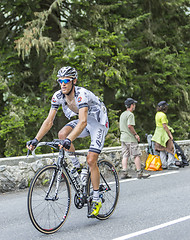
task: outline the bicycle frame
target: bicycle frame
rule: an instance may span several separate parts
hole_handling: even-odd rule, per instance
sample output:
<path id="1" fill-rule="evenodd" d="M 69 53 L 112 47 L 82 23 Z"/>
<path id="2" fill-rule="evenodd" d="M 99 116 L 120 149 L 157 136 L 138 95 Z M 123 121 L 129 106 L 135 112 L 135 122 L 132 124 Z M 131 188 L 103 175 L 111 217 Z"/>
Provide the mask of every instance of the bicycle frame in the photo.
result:
<path id="1" fill-rule="evenodd" d="M 68 165 L 66 161 L 65 162 L 65 157 L 66 155 L 69 159 L 70 158 L 69 154 L 62 148 L 60 149 L 59 150 L 58 161 L 53 164 L 57 166 L 58 172 L 61 168 L 61 172 L 63 169 L 65 173 L 69 180 L 69 181 L 73 188 L 76 194 L 86 194 L 86 188 L 84 192 L 82 192 L 82 190 L 76 180 L 72 175 L 68 167 Z M 37 146 L 32 152 L 32 154 L 34 157 L 38 157 L 37 156 L 35 153 L 36 148 L 42 146 L 48 146 L 57 149 L 58 147 L 59 141 L 57 140 L 54 141 L 56 142 L 40 142 Z M 55 200 L 56 200 L 58 192 L 59 183 L 61 179 L 61 177 L 60 175 L 57 179 L 57 184 L 55 196 Z M 55 179 L 52 175 L 52 180 L 51 180 L 49 188 L 47 194 L 47 200 L 49 200 L 51 199 L 48 199 L 48 195 L 51 189 L 51 186 Z M 71 152 L 71 154 L 84 156 L 84 154 L 76 153 Z M 88 171 L 89 173 L 89 168 Z M 55 176 L 56 178 L 56 175 Z"/>

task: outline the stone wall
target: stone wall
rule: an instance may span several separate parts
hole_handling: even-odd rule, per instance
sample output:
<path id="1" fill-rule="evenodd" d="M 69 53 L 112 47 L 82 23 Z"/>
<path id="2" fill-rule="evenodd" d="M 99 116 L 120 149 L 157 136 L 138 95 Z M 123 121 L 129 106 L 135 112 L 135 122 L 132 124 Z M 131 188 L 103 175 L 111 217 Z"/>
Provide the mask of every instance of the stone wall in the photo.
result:
<path id="1" fill-rule="evenodd" d="M 37 155 L 37 157 L 29 156 L 28 158 L 23 156 L 21 157 L 4 158 L 0 158 L 0 192 L 3 192 L 26 188 L 29 186 L 32 179 L 37 171 L 43 166 L 48 164 L 52 164 L 56 160 L 58 153 L 53 154 L 55 155 L 51 154 Z M 109 148 L 104 148 L 99 158 L 105 158 L 113 162 L 117 168 L 118 172 L 121 170 L 121 147 L 113 147 Z M 190 160 L 190 140 L 186 140 L 182 141 L 177 141 L 177 143 L 183 150 L 186 157 L 189 162 Z M 147 157 L 146 151 L 147 144 L 139 144 L 142 152 L 141 160 L 144 165 Z M 133 162 L 129 160 L 129 169 L 135 169 L 135 166 Z M 85 157 L 80 155 L 80 162 L 85 162 Z M 87 150 L 82 150 L 77 152 L 83 152 L 87 153 Z"/>

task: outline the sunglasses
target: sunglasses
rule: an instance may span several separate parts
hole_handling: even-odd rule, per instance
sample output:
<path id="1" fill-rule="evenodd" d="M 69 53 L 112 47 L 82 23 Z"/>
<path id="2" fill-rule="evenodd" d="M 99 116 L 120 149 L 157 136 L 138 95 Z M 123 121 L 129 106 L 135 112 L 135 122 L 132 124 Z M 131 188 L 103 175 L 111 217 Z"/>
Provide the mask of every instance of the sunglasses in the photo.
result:
<path id="1" fill-rule="evenodd" d="M 71 78 L 68 78 L 70 79 L 57 79 L 57 82 L 61 83 L 59 84 L 65 83 L 66 84 L 75 79 Z"/>

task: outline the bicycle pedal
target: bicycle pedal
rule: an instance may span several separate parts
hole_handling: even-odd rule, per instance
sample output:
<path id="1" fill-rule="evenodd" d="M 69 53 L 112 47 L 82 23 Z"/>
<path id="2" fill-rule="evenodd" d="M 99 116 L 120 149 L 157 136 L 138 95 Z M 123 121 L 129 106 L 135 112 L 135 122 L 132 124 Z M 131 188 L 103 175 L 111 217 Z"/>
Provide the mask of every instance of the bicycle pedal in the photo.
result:
<path id="1" fill-rule="evenodd" d="M 88 218 L 97 218 L 95 217 L 97 216 L 93 215 L 88 214 L 87 217 Z"/>

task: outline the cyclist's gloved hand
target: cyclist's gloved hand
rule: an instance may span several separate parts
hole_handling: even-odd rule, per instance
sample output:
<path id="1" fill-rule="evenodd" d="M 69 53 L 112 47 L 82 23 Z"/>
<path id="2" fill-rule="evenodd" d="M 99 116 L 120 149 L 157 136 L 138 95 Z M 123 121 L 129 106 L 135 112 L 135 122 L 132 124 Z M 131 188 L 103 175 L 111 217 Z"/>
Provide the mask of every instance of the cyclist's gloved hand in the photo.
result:
<path id="1" fill-rule="evenodd" d="M 36 147 L 39 142 L 35 137 L 34 139 L 27 142 L 27 146 L 33 145 L 32 146 Z"/>
<path id="2" fill-rule="evenodd" d="M 71 146 L 71 140 L 67 138 L 64 140 L 60 140 L 60 145 L 62 145 L 65 149 L 69 150 Z"/>

